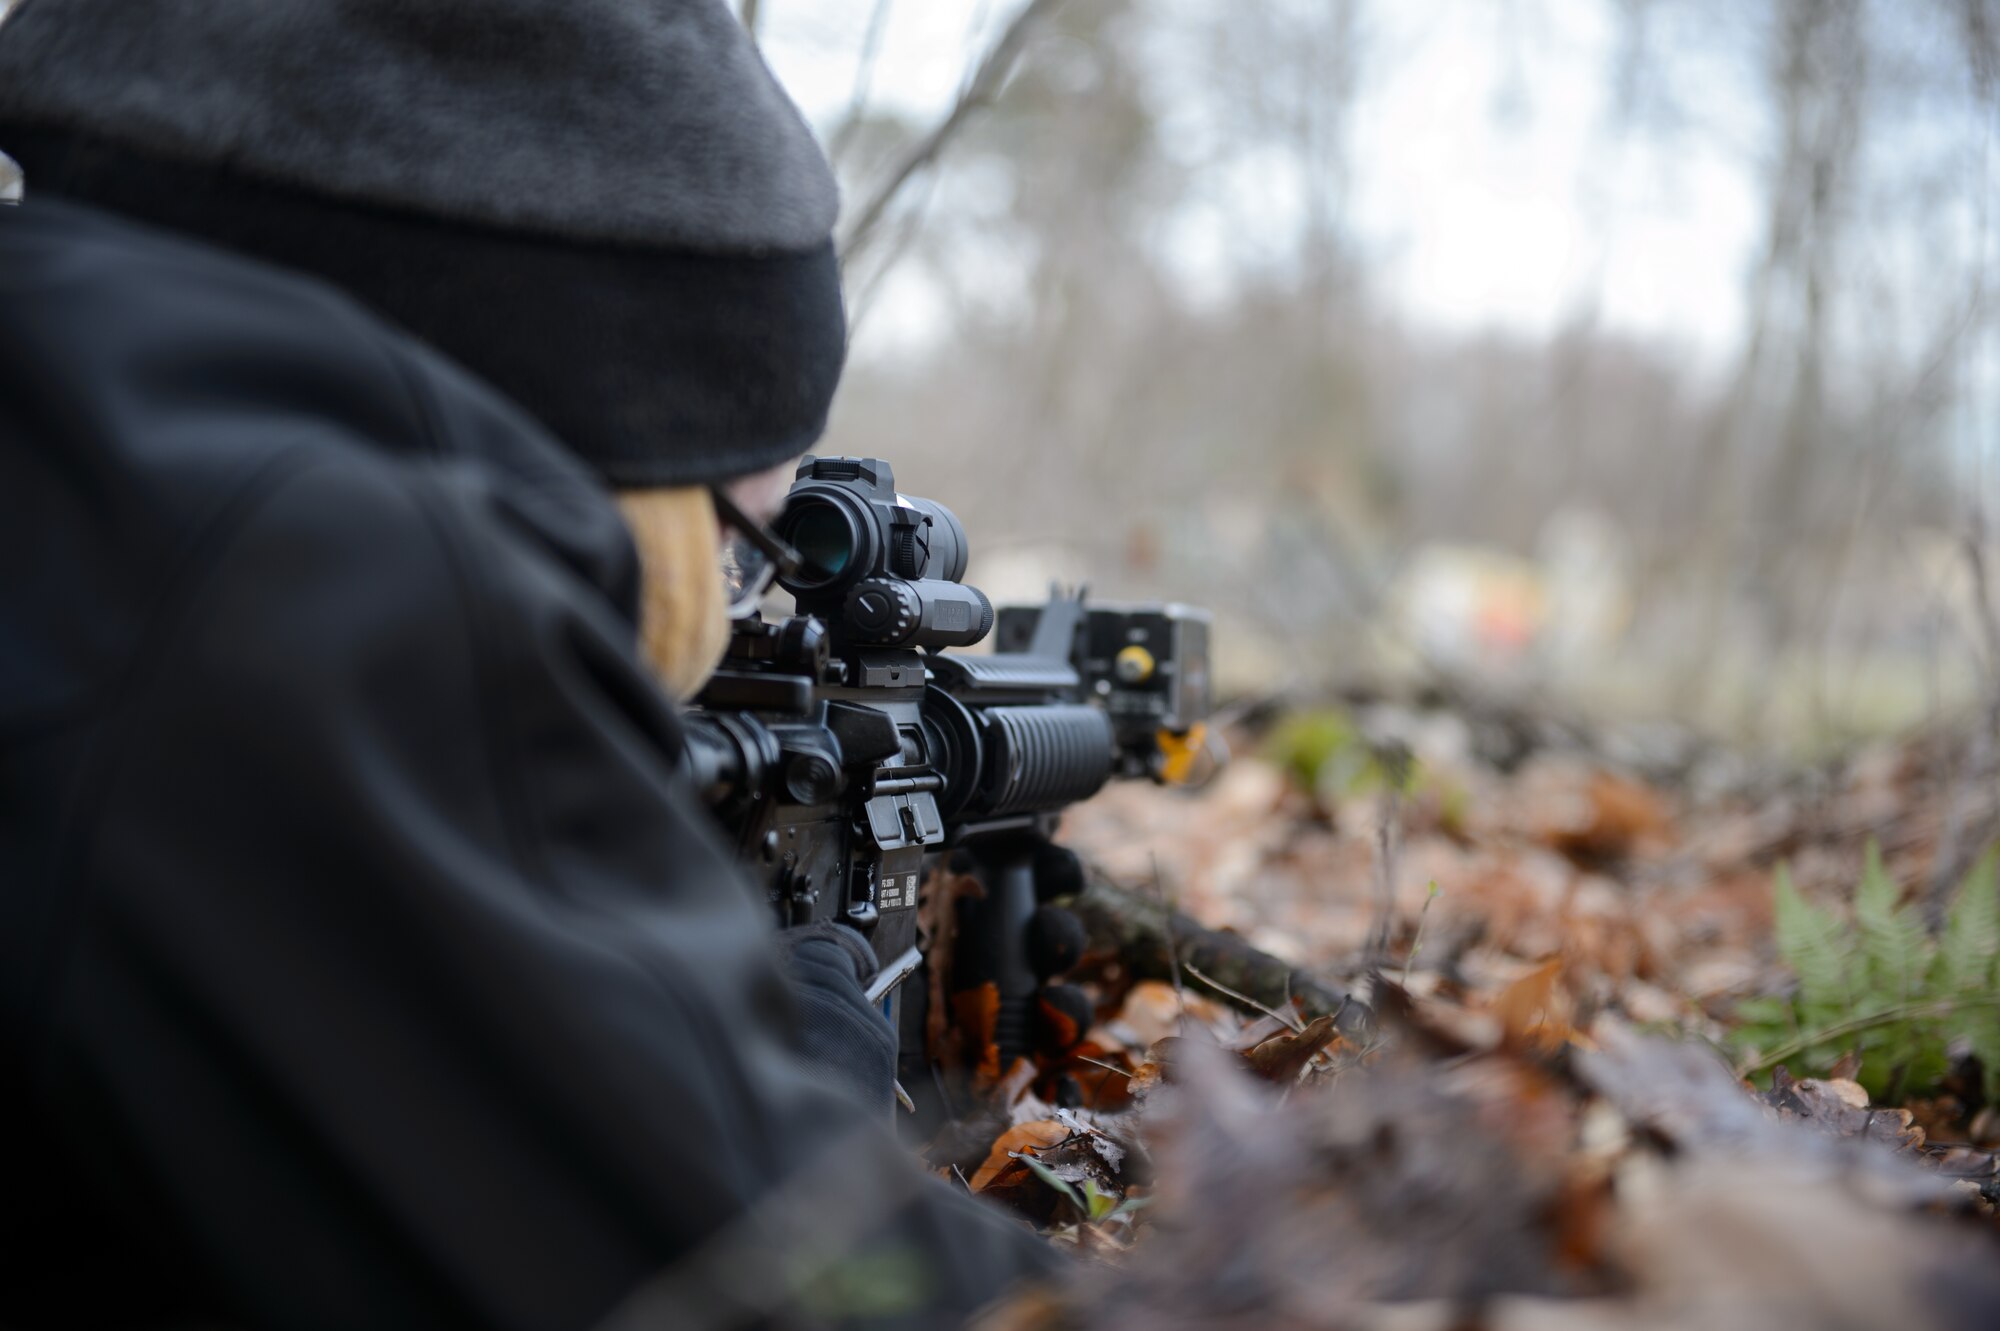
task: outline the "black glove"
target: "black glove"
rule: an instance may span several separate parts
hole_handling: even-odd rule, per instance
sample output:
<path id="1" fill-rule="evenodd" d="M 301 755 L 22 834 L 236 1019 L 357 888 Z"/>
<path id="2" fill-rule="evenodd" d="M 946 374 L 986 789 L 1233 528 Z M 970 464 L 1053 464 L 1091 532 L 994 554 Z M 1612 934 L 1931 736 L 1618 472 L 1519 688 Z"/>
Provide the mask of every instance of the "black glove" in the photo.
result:
<path id="1" fill-rule="evenodd" d="M 849 959 L 856 983 L 863 992 L 879 971 L 879 962 L 870 944 L 857 930 L 835 921 L 825 920 L 781 931 L 777 938 L 788 969 L 792 965 L 800 949 L 810 944 L 829 942 Z"/>
<path id="2" fill-rule="evenodd" d="M 886 1015 L 866 1001 L 865 987 L 880 969 L 872 948 L 858 932 L 841 924 L 827 921 L 780 931 L 778 941 L 786 973 L 800 1002 L 800 1053 L 830 1079 L 872 1106 L 891 1107 L 894 1102 L 897 1041 Z"/>

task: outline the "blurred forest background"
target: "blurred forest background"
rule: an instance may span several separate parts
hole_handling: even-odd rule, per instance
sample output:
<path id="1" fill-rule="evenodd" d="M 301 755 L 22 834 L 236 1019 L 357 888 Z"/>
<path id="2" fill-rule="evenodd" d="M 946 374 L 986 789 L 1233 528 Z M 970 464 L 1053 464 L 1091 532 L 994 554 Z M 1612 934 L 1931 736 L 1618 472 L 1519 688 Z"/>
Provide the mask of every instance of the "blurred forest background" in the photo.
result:
<path id="1" fill-rule="evenodd" d="M 981 0 L 733 0 L 834 158 L 846 189 L 842 236 L 853 328 L 851 364 L 823 450 L 889 456 L 906 488 L 954 506 L 974 537 L 972 579 L 1001 602 L 1035 599 L 1057 578 L 1111 599 L 1174 598 L 1211 607 L 1225 694 L 1314 698 L 1347 685 L 1430 682 L 1607 719 L 1672 719 L 1732 741 L 1808 753 L 1953 716 L 1988 692 L 2000 646 L 1988 583 L 2000 486 L 2000 339 L 1994 288 L 2000 0 Z M 18 186 L 0 158 L 0 199 Z"/>
<path id="2" fill-rule="evenodd" d="M 1436 680 L 1617 718 L 1673 718 L 1733 740 L 1809 751 L 1950 715 L 1981 692 L 1999 643 L 1985 586 L 2000 465 L 2000 344 L 1994 306 L 1996 111 L 2000 111 L 2000 5 L 1988 0 L 1177 0 L 751 0 L 742 7 L 772 65 L 814 122 L 842 174 L 853 355 L 825 450 L 891 457 L 904 487 L 953 505 L 974 537 L 972 579 L 1002 601 L 1036 598 L 1057 577 L 1109 598 L 1171 597 L 1212 607 L 1225 692 L 1313 696 L 1355 681 Z"/>

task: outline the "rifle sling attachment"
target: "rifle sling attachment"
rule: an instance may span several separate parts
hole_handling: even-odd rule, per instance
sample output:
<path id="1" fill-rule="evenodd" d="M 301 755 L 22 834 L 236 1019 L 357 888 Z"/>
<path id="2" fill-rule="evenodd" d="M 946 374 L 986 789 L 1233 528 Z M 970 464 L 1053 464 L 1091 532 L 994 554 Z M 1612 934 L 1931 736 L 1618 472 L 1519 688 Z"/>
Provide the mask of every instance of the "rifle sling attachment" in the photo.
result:
<path id="1" fill-rule="evenodd" d="M 922 962 L 922 954 L 918 947 L 912 946 L 883 967 L 865 991 L 866 1000 L 872 1005 L 882 1002 L 898 985 L 912 974 Z"/>

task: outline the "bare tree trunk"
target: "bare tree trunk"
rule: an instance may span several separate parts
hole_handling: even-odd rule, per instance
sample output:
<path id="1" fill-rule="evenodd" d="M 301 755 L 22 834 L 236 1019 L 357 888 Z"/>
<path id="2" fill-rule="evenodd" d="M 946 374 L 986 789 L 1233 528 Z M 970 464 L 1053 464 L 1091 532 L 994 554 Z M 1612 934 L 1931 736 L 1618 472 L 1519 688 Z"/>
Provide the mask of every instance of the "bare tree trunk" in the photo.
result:
<path id="1" fill-rule="evenodd" d="M 1826 429 L 1824 380 L 1830 312 L 1829 284 L 1858 148 L 1866 69 L 1860 0 L 1779 0 L 1777 47 L 1769 74 L 1773 96 L 1782 111 L 1775 164 L 1771 175 L 1764 247 L 1746 299 L 1748 330 L 1732 383 L 1696 457 L 1709 515 L 1697 559 L 1702 568 L 1703 606 L 1678 700 L 1685 709 L 1708 691 L 1728 628 L 1728 611 L 1739 588 L 1760 599 L 1775 651 L 1781 652 L 1797 630 L 1784 575 L 1809 540 L 1823 479 L 1817 466 Z M 1767 462 L 1756 456 L 1775 336 L 1786 311 L 1794 321 L 1789 385 L 1776 451 Z"/>

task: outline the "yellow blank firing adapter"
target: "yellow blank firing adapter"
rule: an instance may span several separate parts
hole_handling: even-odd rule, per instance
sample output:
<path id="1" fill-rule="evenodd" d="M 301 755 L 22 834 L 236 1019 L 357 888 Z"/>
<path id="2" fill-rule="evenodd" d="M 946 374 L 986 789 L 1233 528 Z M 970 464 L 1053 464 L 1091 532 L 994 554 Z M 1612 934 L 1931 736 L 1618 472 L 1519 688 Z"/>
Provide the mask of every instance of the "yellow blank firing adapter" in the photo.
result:
<path id="1" fill-rule="evenodd" d="M 1197 722 L 1181 733 L 1161 729 L 1156 736 L 1161 761 L 1158 770 L 1159 780 L 1168 785 L 1190 785 L 1213 774 L 1215 756 L 1209 748 L 1206 723 Z"/>

